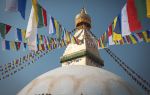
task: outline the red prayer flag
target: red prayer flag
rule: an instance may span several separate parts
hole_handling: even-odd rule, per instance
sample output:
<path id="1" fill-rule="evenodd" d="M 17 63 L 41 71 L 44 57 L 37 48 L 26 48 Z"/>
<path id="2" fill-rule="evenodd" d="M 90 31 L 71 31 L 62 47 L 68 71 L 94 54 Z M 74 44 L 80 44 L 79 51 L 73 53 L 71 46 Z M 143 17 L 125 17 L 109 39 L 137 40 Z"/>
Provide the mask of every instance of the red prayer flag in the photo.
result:
<path id="1" fill-rule="evenodd" d="M 108 36 L 109 38 L 112 34 L 112 25 L 110 25 L 108 31 Z"/>
<path id="2" fill-rule="evenodd" d="M 18 49 L 20 49 L 21 43 L 22 42 L 18 42 Z"/>
<path id="3" fill-rule="evenodd" d="M 45 49 L 44 44 L 41 44 L 42 49 L 44 52 Z"/>
<path id="4" fill-rule="evenodd" d="M 47 14 L 45 9 L 43 8 L 42 7 L 42 12 L 44 19 L 44 25 L 47 26 Z"/>
<path id="5" fill-rule="evenodd" d="M 6 24 L 6 35 L 8 33 L 11 28 L 11 26 Z"/>
<path id="6" fill-rule="evenodd" d="M 127 0 L 127 12 L 129 25 L 131 32 L 134 32 L 138 30 L 141 30 L 142 28 L 140 21 L 138 20 L 137 11 L 135 4 L 135 1 L 133 0 Z"/>

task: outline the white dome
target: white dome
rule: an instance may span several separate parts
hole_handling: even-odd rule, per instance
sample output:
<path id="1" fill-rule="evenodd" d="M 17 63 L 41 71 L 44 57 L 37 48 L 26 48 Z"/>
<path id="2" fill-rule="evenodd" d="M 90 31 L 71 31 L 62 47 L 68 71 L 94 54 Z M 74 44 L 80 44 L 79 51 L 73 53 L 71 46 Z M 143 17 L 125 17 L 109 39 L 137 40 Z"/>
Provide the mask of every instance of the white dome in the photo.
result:
<path id="1" fill-rule="evenodd" d="M 119 77 L 116 75 L 103 69 L 95 67 L 89 66 L 64 66 L 66 67 L 61 67 L 54 70 L 48 72 L 40 76 L 32 81 L 24 88 L 17 94 L 19 95 L 61 95 L 141 95 L 134 89 Z"/>

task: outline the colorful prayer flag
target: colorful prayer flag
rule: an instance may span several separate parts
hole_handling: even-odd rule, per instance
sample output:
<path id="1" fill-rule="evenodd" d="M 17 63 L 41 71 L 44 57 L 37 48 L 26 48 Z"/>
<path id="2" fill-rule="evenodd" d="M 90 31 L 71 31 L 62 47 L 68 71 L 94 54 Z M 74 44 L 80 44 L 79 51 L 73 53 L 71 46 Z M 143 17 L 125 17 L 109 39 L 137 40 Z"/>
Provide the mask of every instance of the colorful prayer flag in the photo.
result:
<path id="1" fill-rule="evenodd" d="M 135 2 L 134 1 L 136 0 L 127 0 L 127 8 L 128 20 L 131 33 L 132 32 L 134 32 L 138 30 L 141 30 L 142 28 L 140 21 L 138 20 L 137 11 L 135 6 Z"/>
<path id="2" fill-rule="evenodd" d="M 113 36 L 112 33 L 113 33 L 112 29 L 112 25 L 110 25 L 108 29 L 108 41 L 109 45 L 114 45 L 115 44 L 113 40 Z"/>
<path id="3" fill-rule="evenodd" d="M 136 40 L 138 42 L 142 42 L 143 41 L 143 37 L 141 37 L 142 35 L 142 33 L 133 33 L 132 35 Z"/>
<path id="4" fill-rule="evenodd" d="M 5 48 L 6 50 L 10 50 L 10 41 L 5 40 Z"/>
<path id="5" fill-rule="evenodd" d="M 45 9 L 40 5 L 37 3 L 37 11 L 38 15 L 37 13 L 38 17 L 38 28 L 45 26 L 47 26 L 47 13 Z"/>
<path id="6" fill-rule="evenodd" d="M 59 25 L 58 21 L 55 19 L 54 20 L 54 24 L 56 29 L 56 34 L 58 40 L 60 38 Z"/>
<path id="7" fill-rule="evenodd" d="M 150 0 L 146 0 L 146 4 L 147 12 L 147 17 L 150 18 Z"/>
<path id="8" fill-rule="evenodd" d="M 100 39 L 100 49 L 103 48 L 105 48 L 101 38 Z"/>
<path id="9" fill-rule="evenodd" d="M 56 32 L 56 30 L 54 22 L 54 19 L 51 15 L 50 17 L 49 30 L 49 34 L 55 34 Z"/>
<path id="10" fill-rule="evenodd" d="M 135 38 L 134 39 L 133 35 L 129 35 L 130 41 L 131 39 L 132 44 L 137 44 L 137 42 Z"/>
<path id="11" fill-rule="evenodd" d="M 142 32 L 143 36 L 145 42 L 150 42 L 150 31 L 146 31 Z"/>
<path id="12" fill-rule="evenodd" d="M 10 48 L 13 50 L 15 50 L 15 43 L 16 42 L 12 41 L 10 43 Z"/>
<path id="13" fill-rule="evenodd" d="M 135 7 L 136 5 L 138 19 L 142 21 L 144 17 L 145 19 L 146 15 L 146 0 L 135 0 Z"/>
<path id="14" fill-rule="evenodd" d="M 37 23 L 35 13 L 34 7 L 32 5 L 32 7 L 29 19 L 26 33 L 26 37 L 29 50 L 33 50 L 36 51 L 37 49 Z"/>
<path id="15" fill-rule="evenodd" d="M 22 34 L 21 29 L 18 29 L 17 27 L 17 36 L 19 41 L 22 41 Z"/>
<path id="16" fill-rule="evenodd" d="M 74 36 L 72 36 L 71 41 L 72 44 L 77 44 L 76 39 Z"/>
<path id="17" fill-rule="evenodd" d="M 102 40 L 105 48 L 106 47 L 108 46 L 108 32 L 104 32 L 103 36 L 104 34 L 104 40 Z"/>
<path id="18" fill-rule="evenodd" d="M 23 43 L 24 50 L 28 49 L 27 48 L 27 43 Z"/>
<path id="19" fill-rule="evenodd" d="M 66 36 L 65 34 L 66 38 L 66 40 L 67 46 L 71 41 L 70 32 L 66 32 Z"/>
<path id="20" fill-rule="evenodd" d="M 19 50 L 21 45 L 21 42 L 15 42 L 16 50 Z"/>
<path id="21" fill-rule="evenodd" d="M 100 39 L 98 39 L 97 42 L 98 50 L 101 46 Z"/>
<path id="22" fill-rule="evenodd" d="M 11 27 L 11 26 L 6 24 L 0 23 L 0 30 L 1 36 L 4 40 L 5 39 L 5 35 L 10 31 Z"/>
<path id="23" fill-rule="evenodd" d="M 26 0 L 18 0 L 18 10 L 23 18 L 25 19 L 25 15 L 26 5 Z"/>
<path id="24" fill-rule="evenodd" d="M 122 36 L 129 35 L 131 34 L 128 21 L 127 11 L 126 7 L 127 9 L 126 5 L 126 3 L 121 12 L 121 28 Z"/>
<path id="25" fill-rule="evenodd" d="M 116 24 L 113 31 L 117 33 L 117 34 L 121 34 L 121 15 L 120 13 L 117 17 L 117 21 L 114 23 Z"/>
<path id="26" fill-rule="evenodd" d="M 122 35 L 120 34 L 116 34 L 118 33 L 113 32 L 113 41 L 118 41 L 122 39 Z"/>

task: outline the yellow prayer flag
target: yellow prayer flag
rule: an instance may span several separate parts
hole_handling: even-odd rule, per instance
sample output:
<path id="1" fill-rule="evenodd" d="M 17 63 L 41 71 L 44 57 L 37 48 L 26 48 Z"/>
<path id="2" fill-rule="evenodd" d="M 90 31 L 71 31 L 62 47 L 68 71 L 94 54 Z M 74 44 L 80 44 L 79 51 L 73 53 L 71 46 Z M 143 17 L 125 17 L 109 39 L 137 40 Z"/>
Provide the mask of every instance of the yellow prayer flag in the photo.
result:
<path id="1" fill-rule="evenodd" d="M 120 45 L 119 41 L 117 40 L 114 41 L 115 45 Z"/>
<path id="2" fill-rule="evenodd" d="M 114 30 L 116 26 L 117 21 L 117 17 L 116 16 L 113 22 L 113 28 L 112 26 L 113 30 Z"/>
<path id="3" fill-rule="evenodd" d="M 72 36 L 71 41 L 72 44 L 76 44 L 76 40 L 74 36 Z"/>
<path id="4" fill-rule="evenodd" d="M 130 38 L 132 42 L 132 44 L 137 44 L 137 42 L 133 36 L 131 35 L 129 35 Z"/>
<path id="5" fill-rule="evenodd" d="M 150 0 L 146 0 L 147 13 L 147 17 L 150 18 Z"/>
<path id="6" fill-rule="evenodd" d="M 56 34 L 58 38 L 59 35 L 59 25 L 56 19 L 54 19 L 54 23 L 56 30 Z"/>
<path id="7" fill-rule="evenodd" d="M 26 30 L 24 29 L 20 30 L 22 31 L 22 37 L 24 42 L 25 42 Z"/>
<path id="8" fill-rule="evenodd" d="M 101 38 L 100 39 L 100 47 L 103 48 L 104 48 L 104 45 Z"/>
<path id="9" fill-rule="evenodd" d="M 39 50 L 42 50 L 41 44 L 39 44 Z"/>
<path id="10" fill-rule="evenodd" d="M 15 45 L 14 41 L 11 41 L 10 45 L 11 49 L 15 50 L 13 49 L 15 49 Z"/>
<path id="11" fill-rule="evenodd" d="M 66 32 L 66 41 L 68 45 L 71 41 L 70 34 L 69 32 L 68 32 Z"/>
<path id="12" fill-rule="evenodd" d="M 32 5 L 34 10 L 35 20 L 36 18 L 36 23 L 38 23 L 38 15 L 37 11 L 38 13 L 37 6 L 37 0 L 32 0 Z"/>
<path id="13" fill-rule="evenodd" d="M 145 31 L 143 32 L 142 32 L 145 42 L 150 42 L 150 39 L 149 39 L 146 31 Z"/>
<path id="14" fill-rule="evenodd" d="M 50 49 L 50 45 L 48 43 L 47 45 L 48 49 Z"/>
<path id="15" fill-rule="evenodd" d="M 113 32 L 113 41 L 118 41 L 122 39 L 122 35 L 120 34 L 116 34 L 118 33 Z"/>

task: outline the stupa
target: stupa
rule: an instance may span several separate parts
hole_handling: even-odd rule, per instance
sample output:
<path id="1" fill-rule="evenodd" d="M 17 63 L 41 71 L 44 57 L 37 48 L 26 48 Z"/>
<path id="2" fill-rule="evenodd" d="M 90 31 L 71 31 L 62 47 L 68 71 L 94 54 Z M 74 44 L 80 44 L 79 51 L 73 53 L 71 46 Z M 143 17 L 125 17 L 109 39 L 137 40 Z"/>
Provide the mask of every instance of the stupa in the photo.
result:
<path id="1" fill-rule="evenodd" d="M 70 43 L 67 47 L 63 55 L 60 59 L 60 63 L 63 65 L 61 67 L 57 68 L 39 76 L 32 81 L 19 92 L 18 95 L 141 95 L 138 91 L 118 76 L 108 71 L 100 68 L 104 66 L 104 63 L 99 54 L 98 48 L 97 47 L 96 42 L 90 31 L 91 27 L 91 18 L 87 13 L 85 9 L 83 8 L 80 13 L 76 15 L 75 22 L 76 32 L 74 36 L 75 37 L 80 40 L 80 44 L 76 44 Z"/>

